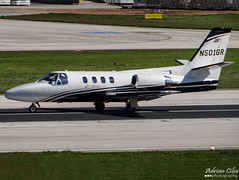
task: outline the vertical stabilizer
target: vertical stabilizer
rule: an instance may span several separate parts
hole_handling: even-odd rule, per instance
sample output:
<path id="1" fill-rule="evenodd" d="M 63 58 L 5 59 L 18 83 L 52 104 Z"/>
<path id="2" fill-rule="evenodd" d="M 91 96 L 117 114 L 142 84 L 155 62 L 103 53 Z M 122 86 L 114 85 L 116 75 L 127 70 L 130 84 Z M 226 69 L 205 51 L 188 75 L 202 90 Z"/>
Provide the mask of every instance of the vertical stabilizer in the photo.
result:
<path id="1" fill-rule="evenodd" d="M 231 31 L 231 28 L 224 28 L 221 27 L 217 28 L 213 28 L 191 59 L 190 65 L 192 69 L 194 68 L 198 68 L 206 66 L 219 64 L 224 62 L 224 59 L 226 52 L 228 44 Z"/>
<path id="2" fill-rule="evenodd" d="M 221 27 L 217 28 L 213 28 L 191 59 L 187 65 L 189 72 L 186 76 L 188 81 L 204 81 L 207 79 L 215 80 L 218 81 L 220 76 L 221 70 L 222 67 L 231 64 L 229 63 L 224 63 L 224 60 L 229 40 L 231 32 L 231 28 L 224 28 Z"/>

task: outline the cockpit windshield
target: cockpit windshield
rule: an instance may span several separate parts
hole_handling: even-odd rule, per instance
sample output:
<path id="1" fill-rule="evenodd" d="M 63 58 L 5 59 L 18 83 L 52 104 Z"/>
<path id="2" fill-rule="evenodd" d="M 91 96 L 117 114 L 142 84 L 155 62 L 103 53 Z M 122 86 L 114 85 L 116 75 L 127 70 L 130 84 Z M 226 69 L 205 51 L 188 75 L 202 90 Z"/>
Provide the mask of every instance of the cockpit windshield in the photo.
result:
<path id="1" fill-rule="evenodd" d="M 48 84 L 57 85 L 63 85 L 68 84 L 68 78 L 66 74 L 64 73 L 50 73 L 41 78 L 38 82 L 48 82 Z"/>

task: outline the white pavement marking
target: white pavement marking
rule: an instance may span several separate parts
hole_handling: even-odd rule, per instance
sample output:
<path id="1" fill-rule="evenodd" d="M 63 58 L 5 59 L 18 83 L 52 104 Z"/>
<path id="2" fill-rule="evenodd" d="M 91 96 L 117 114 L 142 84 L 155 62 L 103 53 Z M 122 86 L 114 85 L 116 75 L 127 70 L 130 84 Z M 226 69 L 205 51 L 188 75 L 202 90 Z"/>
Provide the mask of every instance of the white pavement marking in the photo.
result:
<path id="1" fill-rule="evenodd" d="M 216 112 L 220 111 L 227 112 L 234 112 L 239 111 L 239 109 L 215 109 L 211 110 L 171 110 L 167 112 L 171 113 L 169 112 L 178 113 L 176 112 L 182 113 L 186 113 L 191 112 L 189 113 L 194 112 Z"/>
<path id="2" fill-rule="evenodd" d="M 61 112 L 57 113 L 53 112 L 48 112 L 50 113 L 8 113 L 0 114 L 0 116 L 27 116 L 42 115 L 72 115 L 79 114 L 83 114 L 83 112 Z"/>
<path id="3" fill-rule="evenodd" d="M 35 22 L 27 21 L 5 20 L 0 18 L 0 51 L 45 50 L 96 50 L 119 49 L 187 49 L 198 48 L 209 32 L 208 30 L 165 29 L 134 27 L 111 26 L 97 25 L 72 24 L 68 23 Z M 229 43 L 229 48 L 239 48 L 239 31 L 233 31 Z"/>

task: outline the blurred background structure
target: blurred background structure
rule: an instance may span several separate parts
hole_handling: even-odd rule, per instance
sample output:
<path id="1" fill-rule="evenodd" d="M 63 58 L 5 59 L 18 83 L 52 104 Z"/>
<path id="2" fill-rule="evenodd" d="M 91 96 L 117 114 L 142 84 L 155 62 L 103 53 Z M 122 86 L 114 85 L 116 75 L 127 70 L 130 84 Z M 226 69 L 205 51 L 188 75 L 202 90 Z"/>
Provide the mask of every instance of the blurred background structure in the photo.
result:
<path id="1" fill-rule="evenodd" d="M 232 10 L 238 10 L 238 8 L 239 0 L 209 0 L 211 1 L 205 0 L 95 0 L 93 1 L 103 2 L 120 5 L 122 6 L 129 7 L 130 9 L 131 6 L 135 8 L 153 8 L 172 9 L 201 9 L 199 10 L 205 9 L 210 10 L 208 9 L 217 10 L 227 10 L 225 9 Z"/>
<path id="2" fill-rule="evenodd" d="M 238 10 L 239 0 L 88 0 L 89 1 L 97 2 L 102 3 L 114 4 L 120 6 L 124 8 L 148 8 L 159 9 L 157 8 L 164 9 L 189 9 L 210 10 Z M 0 0 L 0 5 L 30 5 L 30 3 L 55 4 L 81 4 L 85 2 L 86 0 Z"/>

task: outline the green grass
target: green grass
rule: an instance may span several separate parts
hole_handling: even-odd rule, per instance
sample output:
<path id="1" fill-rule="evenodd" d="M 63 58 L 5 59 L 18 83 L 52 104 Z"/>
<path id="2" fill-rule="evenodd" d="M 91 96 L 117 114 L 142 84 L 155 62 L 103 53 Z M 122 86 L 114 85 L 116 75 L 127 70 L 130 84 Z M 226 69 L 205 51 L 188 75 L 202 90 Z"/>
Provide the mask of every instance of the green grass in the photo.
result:
<path id="1" fill-rule="evenodd" d="M 109 51 L 47 51 L 25 52 L 0 52 L 0 67 L 1 71 L 0 82 L 0 93 L 4 93 L 8 89 L 18 85 L 30 82 L 34 82 L 47 73 L 52 71 L 69 70 L 78 71 L 83 70 L 87 71 L 97 70 L 95 71 L 106 70 L 123 70 L 136 69 L 160 67 L 173 66 L 179 65 L 173 59 L 190 59 L 196 50 L 129 50 L 113 51 L 107 50 Z M 221 80 L 219 86 L 221 88 L 239 88 L 239 49 L 228 49 L 226 56 L 226 61 L 236 62 L 233 64 L 222 69 Z"/>
<path id="2" fill-rule="evenodd" d="M 132 152 L 110 153 L 92 153 L 62 152 L 27 153 L 0 153 L 0 179 L 9 180 L 17 180 L 15 179 L 27 180 L 58 179 L 56 180 L 75 179 L 91 180 L 95 179 L 99 180 L 104 179 L 120 180 L 163 179 L 188 179 L 192 180 L 197 179 L 205 179 L 204 175 L 207 168 L 215 168 L 224 170 L 235 167 L 238 171 L 239 157 L 239 151 L 234 151 L 191 151 L 169 152 L 162 152 L 158 151 L 152 152 Z M 239 175 L 237 172 L 235 175 Z"/>
<path id="3" fill-rule="evenodd" d="M 164 15 L 162 19 L 144 19 L 144 15 L 100 15 L 78 14 L 56 13 L 51 13 L 47 14 L 30 15 L 12 16 L 4 16 L 0 18 L 9 19 L 30 20 L 39 21 L 62 22 L 70 23 L 93 24 L 109 25 L 126 26 L 148 27 L 163 28 L 171 28 L 192 29 L 210 29 L 221 26 L 224 27 L 229 27 L 235 30 L 239 30 L 239 14 L 230 14 L 208 15 L 169 15 L 171 16 Z"/>

